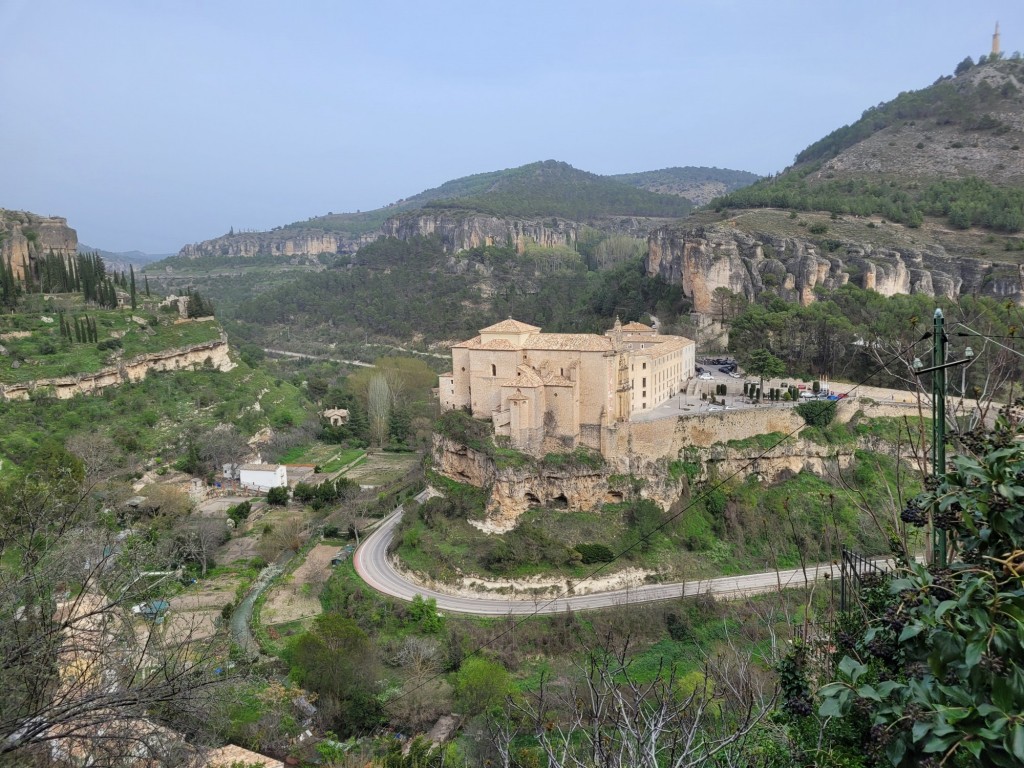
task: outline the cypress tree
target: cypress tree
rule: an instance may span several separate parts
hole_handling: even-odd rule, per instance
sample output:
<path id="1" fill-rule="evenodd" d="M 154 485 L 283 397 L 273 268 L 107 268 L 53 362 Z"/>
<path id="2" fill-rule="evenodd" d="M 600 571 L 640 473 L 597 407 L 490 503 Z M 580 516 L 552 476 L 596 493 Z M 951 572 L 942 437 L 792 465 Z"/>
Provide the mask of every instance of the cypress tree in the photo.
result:
<path id="1" fill-rule="evenodd" d="M 78 344 L 83 342 L 81 328 L 79 318 L 76 317 L 74 320 L 74 324 L 75 340 Z"/>
<path id="2" fill-rule="evenodd" d="M 131 306 L 132 310 L 135 310 L 137 306 L 136 295 L 136 283 L 133 265 L 130 265 L 130 286 Z"/>
<path id="3" fill-rule="evenodd" d="M 148 275 L 144 275 L 145 287 L 145 293 L 148 298 L 151 295 L 149 286 L 148 281 Z"/>

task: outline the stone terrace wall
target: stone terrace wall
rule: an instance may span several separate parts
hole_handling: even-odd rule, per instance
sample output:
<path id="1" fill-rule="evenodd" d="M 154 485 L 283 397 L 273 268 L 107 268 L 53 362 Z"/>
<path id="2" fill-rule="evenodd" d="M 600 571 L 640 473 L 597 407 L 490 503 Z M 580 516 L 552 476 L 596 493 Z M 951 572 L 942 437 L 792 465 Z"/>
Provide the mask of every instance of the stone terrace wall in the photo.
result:
<path id="1" fill-rule="evenodd" d="M 803 427 L 804 421 L 792 406 L 763 406 L 755 408 L 683 415 L 673 418 L 620 424 L 606 431 L 604 453 L 607 460 L 623 472 L 634 471 L 634 465 L 666 457 L 674 459 L 679 456 L 681 450 L 691 447 L 703 447 L 775 432 L 789 434 Z M 836 421 L 846 424 L 860 410 L 869 418 L 917 416 L 917 407 L 892 403 L 867 402 L 855 398 L 838 401 Z"/>
<path id="2" fill-rule="evenodd" d="M 150 371 L 167 371 L 203 368 L 208 362 L 218 371 L 230 371 L 235 365 L 230 359 L 226 335 L 217 340 L 138 356 L 92 373 L 66 377 L 42 379 L 0 386 L 0 401 L 28 400 L 33 392 L 45 392 L 59 399 L 69 399 L 79 394 L 90 394 L 111 386 L 117 386 L 123 383 L 142 381 Z"/>

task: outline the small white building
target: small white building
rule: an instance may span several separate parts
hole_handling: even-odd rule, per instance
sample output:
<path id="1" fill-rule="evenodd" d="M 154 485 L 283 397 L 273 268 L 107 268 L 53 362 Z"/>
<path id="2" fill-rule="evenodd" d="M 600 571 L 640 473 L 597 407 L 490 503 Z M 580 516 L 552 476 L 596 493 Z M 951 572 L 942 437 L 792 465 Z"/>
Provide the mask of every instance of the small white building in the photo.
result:
<path id="1" fill-rule="evenodd" d="M 239 467 L 239 484 L 244 488 L 262 492 L 278 487 L 288 487 L 286 465 L 266 464 L 246 464 Z"/>

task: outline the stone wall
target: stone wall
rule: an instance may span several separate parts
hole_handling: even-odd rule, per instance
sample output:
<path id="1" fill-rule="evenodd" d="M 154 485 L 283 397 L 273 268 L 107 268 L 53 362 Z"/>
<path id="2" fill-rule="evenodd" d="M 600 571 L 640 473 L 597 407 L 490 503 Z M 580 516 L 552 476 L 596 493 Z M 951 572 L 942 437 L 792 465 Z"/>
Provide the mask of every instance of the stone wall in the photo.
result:
<path id="1" fill-rule="evenodd" d="M 227 338 L 222 334 L 219 340 L 153 353 L 143 354 L 93 373 L 64 377 L 43 379 L 0 386 L 0 401 L 28 400 L 33 393 L 39 392 L 61 399 L 69 399 L 80 394 L 91 394 L 111 386 L 117 386 L 123 383 L 142 381 L 150 371 L 192 370 L 210 366 L 219 371 L 230 371 L 235 365 L 230 359 Z"/>

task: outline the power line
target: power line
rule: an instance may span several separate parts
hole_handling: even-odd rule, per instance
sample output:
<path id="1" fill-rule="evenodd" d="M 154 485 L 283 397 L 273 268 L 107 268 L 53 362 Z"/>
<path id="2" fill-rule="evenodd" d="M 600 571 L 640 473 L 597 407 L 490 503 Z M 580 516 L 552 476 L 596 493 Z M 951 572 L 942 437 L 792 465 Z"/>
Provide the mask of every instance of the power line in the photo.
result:
<path id="1" fill-rule="evenodd" d="M 620 558 L 637 548 L 686 512 L 734 479 L 802 429 L 802 424 L 784 435 L 761 453 L 699 496 L 691 500 L 691 502 L 633 543 L 614 555 L 611 560 L 600 565 L 581 579 L 575 582 L 575 586 L 592 579 L 604 571 Z M 527 621 L 539 615 L 543 609 L 555 602 L 570 596 L 572 586 L 553 597 L 536 605 L 533 612 L 525 614 L 508 627 L 474 649 L 464 657 L 469 658 L 477 655 L 504 637 L 514 632 Z M 891 363 L 899 359 L 919 344 L 933 336 L 930 331 L 920 338 L 881 363 L 850 389 L 847 394 L 854 392 Z M 442 677 L 444 673 L 438 672 L 415 687 L 395 697 L 392 701 L 401 699 L 421 689 L 430 683 Z"/>
<path id="2" fill-rule="evenodd" d="M 975 337 L 982 338 L 1009 352 L 1018 356 L 1024 358 L 1024 353 L 1001 343 L 995 340 L 1001 338 L 1011 338 L 1020 340 L 1020 337 L 1012 336 L 990 336 L 977 332 L 960 322 L 957 323 L 958 327 L 966 328 L 970 333 L 957 332 L 956 336 L 966 337 Z"/>

